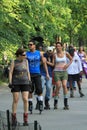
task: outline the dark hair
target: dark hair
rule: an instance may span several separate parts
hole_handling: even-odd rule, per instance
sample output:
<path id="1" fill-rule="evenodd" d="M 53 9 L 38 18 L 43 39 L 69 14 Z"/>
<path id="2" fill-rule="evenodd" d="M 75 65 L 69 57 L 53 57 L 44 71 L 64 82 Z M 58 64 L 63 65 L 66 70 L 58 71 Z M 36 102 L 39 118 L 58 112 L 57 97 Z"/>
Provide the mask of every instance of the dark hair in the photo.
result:
<path id="1" fill-rule="evenodd" d="M 25 51 L 23 48 L 19 48 L 16 52 L 15 54 L 18 58 L 18 56 L 23 54 Z"/>
<path id="2" fill-rule="evenodd" d="M 82 47 L 83 49 L 83 51 L 85 51 L 84 46 L 80 46 L 79 47 L 78 52 L 80 52 L 80 48 Z"/>
<path id="3" fill-rule="evenodd" d="M 58 41 L 57 43 L 56 41 L 56 45 L 59 44 L 62 46 L 64 45 L 62 43 Z"/>
<path id="4" fill-rule="evenodd" d="M 36 44 L 35 40 L 30 40 L 28 44 L 28 46 L 31 41 L 33 44 Z"/>

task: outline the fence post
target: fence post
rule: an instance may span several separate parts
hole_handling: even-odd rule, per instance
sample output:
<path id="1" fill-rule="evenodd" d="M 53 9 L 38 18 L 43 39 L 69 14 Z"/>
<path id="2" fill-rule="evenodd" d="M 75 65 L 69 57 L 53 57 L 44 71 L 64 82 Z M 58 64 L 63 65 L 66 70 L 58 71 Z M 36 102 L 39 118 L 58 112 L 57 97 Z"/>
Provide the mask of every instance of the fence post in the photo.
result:
<path id="1" fill-rule="evenodd" d="M 34 130 L 38 130 L 37 127 L 37 121 L 34 121 Z"/>
<path id="2" fill-rule="evenodd" d="M 39 124 L 39 130 L 42 130 L 41 126 Z"/>
<path id="3" fill-rule="evenodd" d="M 7 124 L 8 130 L 12 130 L 10 128 L 10 117 L 9 110 L 7 110 L 6 114 L 7 112 Z"/>

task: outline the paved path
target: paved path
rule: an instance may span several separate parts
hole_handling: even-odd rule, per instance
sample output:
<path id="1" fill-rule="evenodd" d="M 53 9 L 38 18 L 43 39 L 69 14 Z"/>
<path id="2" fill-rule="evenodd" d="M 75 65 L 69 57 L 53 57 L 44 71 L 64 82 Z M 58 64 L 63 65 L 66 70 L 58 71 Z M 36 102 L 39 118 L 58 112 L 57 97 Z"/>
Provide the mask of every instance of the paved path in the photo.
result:
<path id="1" fill-rule="evenodd" d="M 51 98 L 50 105 L 51 105 L 51 109 L 49 110 L 44 110 L 40 116 L 38 110 L 33 109 L 33 115 L 29 114 L 29 121 L 30 123 L 35 121 L 36 119 L 39 122 L 42 127 L 42 130 L 87 130 L 87 79 L 83 79 L 82 87 L 83 93 L 86 95 L 82 98 L 79 97 L 78 88 L 75 92 L 75 97 L 73 98 L 69 98 L 69 102 L 70 110 L 63 110 L 63 100 L 62 89 L 60 92 L 59 105 L 59 109 L 57 110 L 53 110 L 53 98 Z M 6 87 L 0 87 L 0 110 L 5 111 L 8 109 L 11 110 L 12 98 L 12 96 L 10 92 L 10 89 Z M 23 110 L 23 106 L 21 98 L 20 99 L 18 106 L 18 113 L 20 113 L 21 114 L 17 114 L 22 116 Z M 36 103 L 36 101 L 35 96 L 34 98 L 34 107 Z M 22 117 L 18 116 L 19 120 L 22 120 Z"/>

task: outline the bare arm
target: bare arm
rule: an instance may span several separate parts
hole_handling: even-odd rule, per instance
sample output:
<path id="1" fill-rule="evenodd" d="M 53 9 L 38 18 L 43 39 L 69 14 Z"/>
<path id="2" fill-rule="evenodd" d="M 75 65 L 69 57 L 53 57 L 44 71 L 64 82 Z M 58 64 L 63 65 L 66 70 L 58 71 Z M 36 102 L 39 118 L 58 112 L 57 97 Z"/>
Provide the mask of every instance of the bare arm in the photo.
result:
<path id="1" fill-rule="evenodd" d="M 46 61 L 47 63 L 45 56 L 44 58 L 43 54 L 39 53 L 41 54 L 41 59 L 45 69 L 47 78 L 49 78 L 49 75 L 47 66 Z"/>
<path id="2" fill-rule="evenodd" d="M 27 70 L 28 74 L 28 78 L 30 82 L 31 79 L 29 69 L 28 62 L 26 59 Z"/>
<path id="3" fill-rule="evenodd" d="M 67 69 L 72 62 L 73 60 L 71 59 L 73 59 L 69 53 L 67 51 L 66 53 L 66 57 L 71 61 L 63 67 L 65 68 L 63 69 Z"/>
<path id="4" fill-rule="evenodd" d="M 53 67 L 54 67 L 54 56 L 52 56 L 52 61 L 51 62 L 49 61 L 46 62 L 47 64 Z"/>
<path id="5" fill-rule="evenodd" d="M 13 60 L 10 66 L 9 75 L 9 84 L 12 84 L 12 78 L 14 67 L 14 62 Z"/>

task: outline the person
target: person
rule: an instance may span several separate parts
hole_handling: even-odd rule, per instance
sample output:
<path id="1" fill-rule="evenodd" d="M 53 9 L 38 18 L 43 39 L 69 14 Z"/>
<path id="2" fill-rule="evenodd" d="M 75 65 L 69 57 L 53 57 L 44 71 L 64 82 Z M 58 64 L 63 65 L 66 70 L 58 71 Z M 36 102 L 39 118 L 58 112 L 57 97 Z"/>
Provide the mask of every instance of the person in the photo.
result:
<path id="1" fill-rule="evenodd" d="M 30 40 L 28 45 L 29 49 L 30 50 L 26 52 L 27 60 L 28 58 L 29 67 L 31 78 L 33 84 L 29 95 L 29 112 L 30 110 L 32 114 L 33 105 L 32 100 L 33 96 L 32 98 L 32 94 L 34 90 L 35 87 L 35 92 L 37 95 L 37 105 L 38 103 L 40 113 L 42 112 L 43 108 L 43 103 L 42 88 L 41 75 L 40 70 L 40 66 L 41 62 L 43 63 L 46 73 L 47 78 L 49 78 L 48 70 L 47 67 L 45 58 L 44 58 L 42 53 L 40 51 L 36 50 L 36 42 L 34 40 Z"/>
<path id="2" fill-rule="evenodd" d="M 80 46 L 78 50 L 78 53 L 77 53 L 79 56 L 81 60 L 82 63 L 86 58 L 86 52 L 84 51 L 84 47 L 82 46 Z"/>
<path id="3" fill-rule="evenodd" d="M 74 49 L 74 53 L 77 54 L 76 47 L 72 46 L 74 45 L 72 44 L 68 46 L 67 51 L 68 52 L 70 52 L 71 49 Z M 72 84 L 73 90 L 76 90 L 76 85 L 75 81 L 72 81 Z M 69 82 L 67 80 L 67 88 L 69 91 L 70 87 Z"/>
<path id="4" fill-rule="evenodd" d="M 46 53 L 45 51 L 44 56 L 46 59 L 47 66 L 49 75 L 49 80 L 46 76 L 46 70 L 45 72 L 44 68 L 42 64 L 40 68 L 41 68 L 41 75 L 42 85 L 43 91 L 45 86 L 46 86 L 45 99 L 45 104 L 44 102 L 45 106 L 44 109 L 48 110 L 49 108 L 50 110 L 50 104 L 49 104 L 51 92 L 52 84 L 52 73 L 54 65 L 53 52 L 53 50 L 51 46 L 49 48 L 48 46 Z"/>
<path id="5" fill-rule="evenodd" d="M 29 92 L 30 86 L 29 88 L 30 82 L 30 74 L 28 66 L 28 61 L 26 59 L 26 53 L 24 49 L 19 48 L 16 52 L 15 55 L 16 55 L 16 59 L 12 61 L 11 66 L 10 64 L 9 77 L 9 86 L 11 89 L 12 94 L 13 96 L 12 111 L 12 123 L 13 127 L 15 125 L 17 125 L 17 119 L 16 115 L 17 107 L 19 99 L 19 95 L 21 91 L 22 97 L 24 108 L 23 119 L 24 121 L 23 125 L 28 125 L 28 98 Z"/>
<path id="6" fill-rule="evenodd" d="M 83 71 L 82 66 L 79 56 L 75 53 L 74 47 L 73 49 L 72 47 L 69 51 L 70 55 L 72 56 L 73 60 L 71 64 L 67 69 L 68 75 L 68 80 L 70 87 L 70 97 L 74 97 L 74 93 L 72 84 L 74 80 L 75 81 L 76 81 L 78 86 L 80 97 L 83 97 L 84 95 L 82 92 L 81 88 L 80 75 L 82 75 L 82 69 Z"/>
<path id="7" fill-rule="evenodd" d="M 87 61 L 86 63 L 87 56 L 83 46 L 80 46 L 78 52 L 79 53 L 77 53 L 80 58 L 82 64 L 83 70 L 83 74 L 84 72 L 86 79 L 87 77 Z M 82 76 L 80 76 L 80 79 L 82 83 Z M 85 70 L 85 68 L 86 68 L 86 69 Z"/>
<path id="8" fill-rule="evenodd" d="M 67 83 L 68 75 L 66 70 L 69 65 L 70 65 L 72 61 L 72 57 L 70 56 L 68 52 L 63 51 L 63 44 L 60 42 L 56 42 L 56 53 L 54 55 L 54 62 L 55 64 L 53 72 L 54 70 L 54 80 L 56 84 L 56 87 L 54 99 L 54 109 L 57 109 L 58 108 L 57 104 L 58 106 L 58 96 L 61 84 L 62 83 L 64 98 L 64 107 L 65 111 L 67 109 L 69 109 L 68 100 L 67 91 L 68 93 L 67 88 Z M 70 60 L 69 64 L 68 62 L 67 64 L 67 58 L 71 59 Z"/>
<path id="9" fill-rule="evenodd" d="M 41 53 L 44 54 L 43 48 L 44 47 L 40 45 L 39 48 L 38 48 Z"/>

